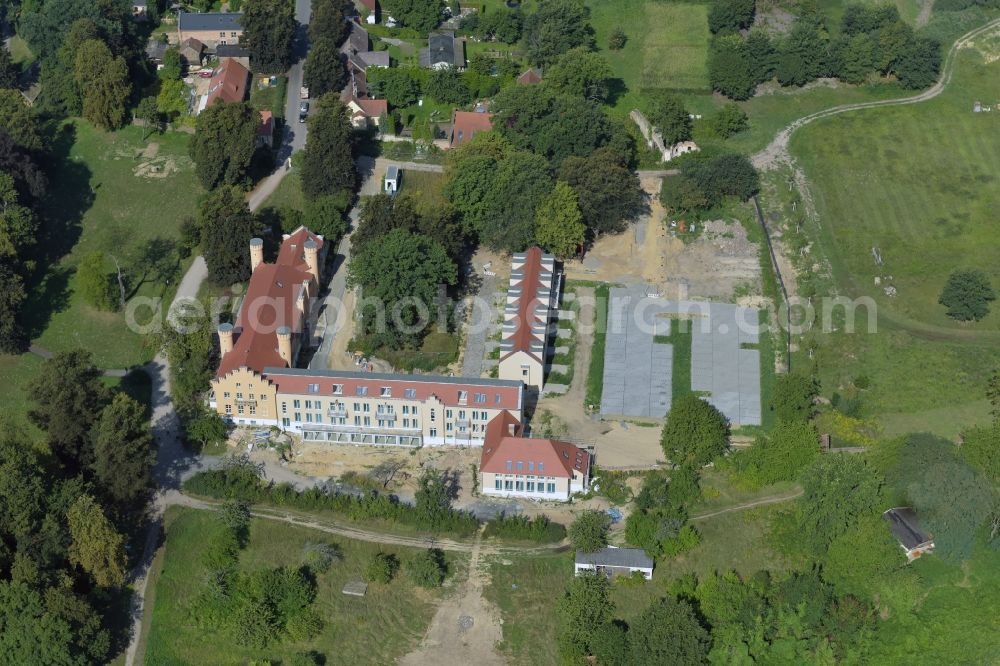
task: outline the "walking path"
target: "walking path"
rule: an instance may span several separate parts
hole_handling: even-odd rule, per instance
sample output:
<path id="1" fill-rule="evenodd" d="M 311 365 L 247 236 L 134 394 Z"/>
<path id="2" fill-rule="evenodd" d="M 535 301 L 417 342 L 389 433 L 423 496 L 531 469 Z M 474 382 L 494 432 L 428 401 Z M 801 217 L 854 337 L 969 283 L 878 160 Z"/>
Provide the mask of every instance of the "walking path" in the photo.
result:
<path id="1" fill-rule="evenodd" d="M 759 506 L 789 501 L 800 497 L 804 491 L 800 489 L 789 494 L 772 496 L 754 501 L 690 517 L 689 521 L 698 521 L 733 512 L 741 511 Z"/>
<path id="2" fill-rule="evenodd" d="M 469 378 L 479 378 L 482 374 L 486 352 L 486 344 L 493 312 L 493 306 L 496 287 L 496 274 L 483 276 L 480 286 L 472 300 L 473 305 L 466 337 L 466 347 L 463 357 L 461 376 Z"/>

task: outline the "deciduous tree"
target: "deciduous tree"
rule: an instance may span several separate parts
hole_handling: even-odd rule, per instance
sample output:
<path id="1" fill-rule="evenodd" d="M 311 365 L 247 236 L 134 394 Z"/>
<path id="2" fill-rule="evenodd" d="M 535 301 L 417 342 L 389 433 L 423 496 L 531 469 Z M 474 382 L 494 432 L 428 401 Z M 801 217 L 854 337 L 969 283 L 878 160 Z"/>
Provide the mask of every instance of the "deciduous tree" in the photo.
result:
<path id="1" fill-rule="evenodd" d="M 545 71 L 545 85 L 549 85 L 563 93 L 597 102 L 604 102 L 609 96 L 609 81 L 613 76 L 613 72 L 604 57 L 583 47 L 577 47 L 560 56 L 556 62 Z"/>
<path id="2" fill-rule="evenodd" d="M 559 651 L 565 663 L 574 663 L 593 652 L 595 630 L 604 626 L 612 620 L 614 605 L 610 598 L 610 584 L 607 578 L 603 576 L 583 574 L 571 580 L 563 597 L 559 600 L 558 611 L 560 620 Z"/>
<path id="3" fill-rule="evenodd" d="M 441 22 L 443 6 L 440 0 L 386 0 L 384 7 L 385 13 L 403 25 L 424 33 L 433 30 Z"/>
<path id="4" fill-rule="evenodd" d="M 243 29 L 241 41 L 250 51 L 254 72 L 283 73 L 292 65 L 292 50 L 297 24 L 294 15 L 294 4 L 288 0 L 244 0 L 241 22 Z"/>
<path id="5" fill-rule="evenodd" d="M 569 156 L 562 163 L 559 170 L 559 179 L 569 184 L 578 195 L 580 209 L 585 225 L 595 236 L 622 231 L 628 222 L 640 213 L 644 205 L 644 195 L 637 175 L 615 150 L 608 147 L 598 149 L 588 157 Z"/>
<path id="6" fill-rule="evenodd" d="M 799 501 L 797 528 L 797 541 L 806 549 L 815 553 L 823 553 L 832 540 L 855 524 L 859 516 L 873 513 L 881 509 L 881 499 L 880 494 L 883 480 L 861 457 L 846 455 L 819 456 L 801 475 L 800 482 L 803 488 L 803 495 Z"/>
<path id="7" fill-rule="evenodd" d="M 629 652 L 633 662 L 654 665 L 693 665 L 705 663 L 711 644 L 709 632 L 700 623 L 694 609 L 688 601 L 666 596 L 654 603 L 631 624 L 628 634 Z"/>
<path id="8" fill-rule="evenodd" d="M 257 226 L 241 191 L 234 187 L 222 187 L 206 196 L 199 212 L 199 224 L 201 228 L 202 246 L 210 280 L 219 285 L 228 285 L 248 279 L 250 275 L 248 252 L 249 242 L 256 235 Z"/>
<path id="9" fill-rule="evenodd" d="M 405 565 L 406 571 L 413 583 L 420 587 L 429 588 L 440 587 L 444 581 L 447 574 L 447 564 L 442 549 L 432 548 L 417 553 L 408 560 Z"/>
<path id="10" fill-rule="evenodd" d="M 196 133 L 190 144 L 190 154 L 195 163 L 195 171 L 204 187 L 210 190 L 223 184 L 232 185 L 245 183 L 256 146 L 259 112 L 247 103 L 230 103 L 220 102 L 210 106 L 200 113 L 197 120 Z"/>
<path id="11" fill-rule="evenodd" d="M 186 112 L 189 106 L 188 99 L 188 90 L 186 85 L 181 80 L 166 80 L 161 82 L 160 89 L 156 98 L 157 109 L 160 113 L 164 114 L 171 120 Z"/>
<path id="12" fill-rule="evenodd" d="M 144 507 L 151 485 L 151 471 L 156 458 L 153 443 L 144 406 L 124 394 L 119 394 L 102 411 L 94 431 L 94 457 L 93 470 L 106 504 L 115 508 L 118 515 L 134 515 Z"/>
<path id="13" fill-rule="evenodd" d="M 68 552 L 70 561 L 91 575 L 97 584 L 103 587 L 119 587 L 124 583 L 126 560 L 124 548 L 124 537 L 117 531 L 104 514 L 99 504 L 90 495 L 81 495 L 68 511 L 67 516 L 71 540 Z"/>
<path id="14" fill-rule="evenodd" d="M 538 243 L 544 248 L 563 260 L 577 254 L 584 241 L 586 229 L 582 221 L 577 194 L 566 182 L 558 181 L 551 193 L 542 202 L 537 211 L 535 236 Z"/>
<path id="15" fill-rule="evenodd" d="M 330 92 L 340 92 L 347 80 L 347 73 L 340 55 L 340 51 L 333 40 L 324 38 L 311 44 L 309 52 L 304 64 L 304 78 L 311 96 L 318 97 Z"/>
<path id="16" fill-rule="evenodd" d="M 776 380 L 772 398 L 769 408 L 774 412 L 777 419 L 783 421 L 807 421 L 813 417 L 816 408 L 814 402 L 819 393 L 819 385 L 814 377 L 798 373 L 780 374 Z"/>
<path id="17" fill-rule="evenodd" d="M 352 189 L 357 179 L 352 156 L 353 144 L 353 129 L 348 118 L 347 109 L 334 93 L 329 93 L 318 100 L 308 122 L 309 130 L 303 156 L 300 179 L 303 193 L 308 201 L 324 195 L 331 195 Z"/>
<path id="18" fill-rule="evenodd" d="M 710 84 L 713 89 L 732 99 L 739 100 L 749 99 L 754 93 L 758 82 L 755 72 L 757 61 L 750 51 L 746 42 L 737 33 L 716 37 L 712 42 L 707 63 Z"/>
<path id="19" fill-rule="evenodd" d="M 708 23 L 711 33 L 732 32 L 748 28 L 753 24 L 755 12 L 755 0 L 714 0 L 710 6 L 708 16 Z"/>
<path id="20" fill-rule="evenodd" d="M 989 312 L 989 304 L 996 299 L 996 294 L 986 274 L 979 270 L 958 270 L 951 274 L 939 298 L 939 303 L 947 308 L 946 313 L 949 317 L 961 321 L 978 321 L 984 318 Z"/>
<path id="21" fill-rule="evenodd" d="M 729 443 L 730 427 L 728 420 L 714 406 L 694 395 L 689 394 L 681 397 L 673 402 L 661 435 L 661 444 L 667 457 L 675 464 L 705 465 L 724 452 Z"/>
<path id="22" fill-rule="evenodd" d="M 529 60 L 536 66 L 545 66 L 551 64 L 562 54 L 571 49 L 580 46 L 590 49 L 594 46 L 593 30 L 589 24 L 589 11 L 585 5 L 577 0 L 549 0 L 539 6 L 536 12 L 526 18 L 524 28 L 524 41 L 527 48 Z"/>
<path id="23" fill-rule="evenodd" d="M 568 530 L 568 535 L 573 547 L 584 552 L 595 552 L 608 544 L 608 532 L 611 522 L 609 517 L 604 511 L 596 510 L 589 510 L 580 513 Z"/>
<path id="24" fill-rule="evenodd" d="M 114 57 L 104 41 L 94 39 L 85 42 L 81 45 L 75 61 L 75 72 L 76 80 L 83 93 L 83 114 L 86 119 L 105 130 L 119 129 L 125 120 L 126 112 L 126 104 L 131 93 L 127 64 L 122 56 Z"/>
<path id="25" fill-rule="evenodd" d="M 674 94 L 664 93 L 657 96 L 653 103 L 650 115 L 650 121 L 662 134 L 664 143 L 668 146 L 691 139 L 692 123 L 690 115 L 679 98 Z"/>

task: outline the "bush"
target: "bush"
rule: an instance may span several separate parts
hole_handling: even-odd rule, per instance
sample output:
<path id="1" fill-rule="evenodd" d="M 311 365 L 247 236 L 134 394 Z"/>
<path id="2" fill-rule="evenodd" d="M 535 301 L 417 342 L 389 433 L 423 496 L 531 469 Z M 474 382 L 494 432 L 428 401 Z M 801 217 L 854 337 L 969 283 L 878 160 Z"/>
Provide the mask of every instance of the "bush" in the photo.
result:
<path id="1" fill-rule="evenodd" d="M 541 515 L 531 518 L 521 515 L 507 516 L 502 514 L 487 524 L 484 536 L 489 537 L 496 537 L 501 539 L 530 541 L 538 543 L 556 543 L 562 541 L 566 536 L 566 530 L 564 526 L 558 523 L 551 522 L 547 516 Z"/>
<path id="2" fill-rule="evenodd" d="M 443 551 L 435 548 L 431 548 L 416 555 L 406 562 L 406 571 L 413 583 L 421 587 L 429 588 L 440 587 L 445 579 L 448 570 Z"/>
<path id="3" fill-rule="evenodd" d="M 589 510 L 580 514 L 569 529 L 569 537 L 574 547 L 584 552 L 594 552 L 606 546 L 609 527 L 611 522 L 610 518 L 605 512 L 597 510 Z"/>
<path id="4" fill-rule="evenodd" d="M 76 274 L 78 289 L 86 302 L 99 310 L 116 310 L 120 304 L 116 294 L 116 289 L 112 275 L 106 268 L 105 256 L 100 252 L 93 252 L 83 258 L 77 268 Z"/>
<path id="5" fill-rule="evenodd" d="M 616 28 L 610 33 L 608 41 L 608 46 L 609 50 L 618 50 L 623 49 L 627 41 L 627 37 L 624 31 L 620 28 Z"/>
<path id="6" fill-rule="evenodd" d="M 386 553 L 376 553 L 366 566 L 363 575 L 366 581 L 387 584 L 395 577 L 398 570 L 399 564 L 398 560 L 395 555 Z"/>
<path id="7" fill-rule="evenodd" d="M 675 464 L 701 466 L 705 465 L 724 452 L 729 443 L 730 427 L 729 422 L 715 407 L 692 393 L 674 401 L 661 434 L 661 444 L 666 456 Z"/>
<path id="8" fill-rule="evenodd" d="M 321 542 L 322 543 L 307 543 L 303 549 L 303 565 L 315 574 L 323 573 L 327 571 L 335 561 L 339 561 L 342 557 L 341 549 L 334 544 Z"/>
<path id="9" fill-rule="evenodd" d="M 948 316 L 959 321 L 978 321 L 984 318 L 989 312 L 989 303 L 996 299 L 996 295 L 986 274 L 979 270 L 960 270 L 952 273 L 949 278 L 939 299 L 940 304 L 946 306 Z"/>

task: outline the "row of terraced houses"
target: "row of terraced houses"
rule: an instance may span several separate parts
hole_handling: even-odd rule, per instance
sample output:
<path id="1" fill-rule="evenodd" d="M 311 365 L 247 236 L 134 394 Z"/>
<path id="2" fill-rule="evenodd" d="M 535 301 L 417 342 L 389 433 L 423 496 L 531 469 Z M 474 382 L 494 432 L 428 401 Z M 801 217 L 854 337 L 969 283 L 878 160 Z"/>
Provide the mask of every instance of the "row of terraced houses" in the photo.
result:
<path id="1" fill-rule="evenodd" d="M 536 249 L 515 257 L 515 276 L 529 276 L 516 295 L 528 304 L 519 308 L 517 300 L 508 304 L 504 353 L 518 359 L 509 379 L 470 378 L 303 369 L 296 368 L 299 355 L 310 339 L 310 310 L 319 288 L 328 249 L 323 237 L 303 227 L 284 237 L 275 263 L 265 263 L 262 239 L 251 239 L 249 253 L 252 275 L 235 323 L 219 325 L 220 366 L 211 384 L 210 406 L 232 424 L 244 426 L 273 426 L 314 443 L 402 446 L 454 445 L 483 447 L 480 476 L 483 494 L 560 499 L 585 490 L 589 483 L 591 453 L 565 441 L 523 437 L 522 424 L 527 380 L 541 383 L 540 369 L 531 368 L 520 378 L 526 364 L 519 354 L 523 351 L 533 361 L 545 358 L 545 325 L 552 297 L 553 260 Z M 524 326 L 524 336 L 515 334 Z"/>

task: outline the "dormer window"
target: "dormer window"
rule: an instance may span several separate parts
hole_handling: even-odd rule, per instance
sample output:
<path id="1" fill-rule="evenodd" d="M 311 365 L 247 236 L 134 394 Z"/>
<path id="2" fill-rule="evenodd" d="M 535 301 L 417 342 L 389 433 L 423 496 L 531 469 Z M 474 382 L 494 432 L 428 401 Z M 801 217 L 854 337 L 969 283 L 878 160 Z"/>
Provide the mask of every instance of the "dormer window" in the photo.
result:
<path id="1" fill-rule="evenodd" d="M 361 396 L 367 396 L 368 394 L 368 388 L 365 386 L 358 386 L 356 389 L 356 395 Z"/>
<path id="2" fill-rule="evenodd" d="M 332 393 L 336 395 L 341 395 L 343 391 L 343 385 L 341 384 L 336 384 L 332 385 Z"/>
<path id="3" fill-rule="evenodd" d="M 391 397 L 392 393 L 391 391 L 391 387 L 381 387 L 380 392 L 380 396 L 383 397 Z"/>

